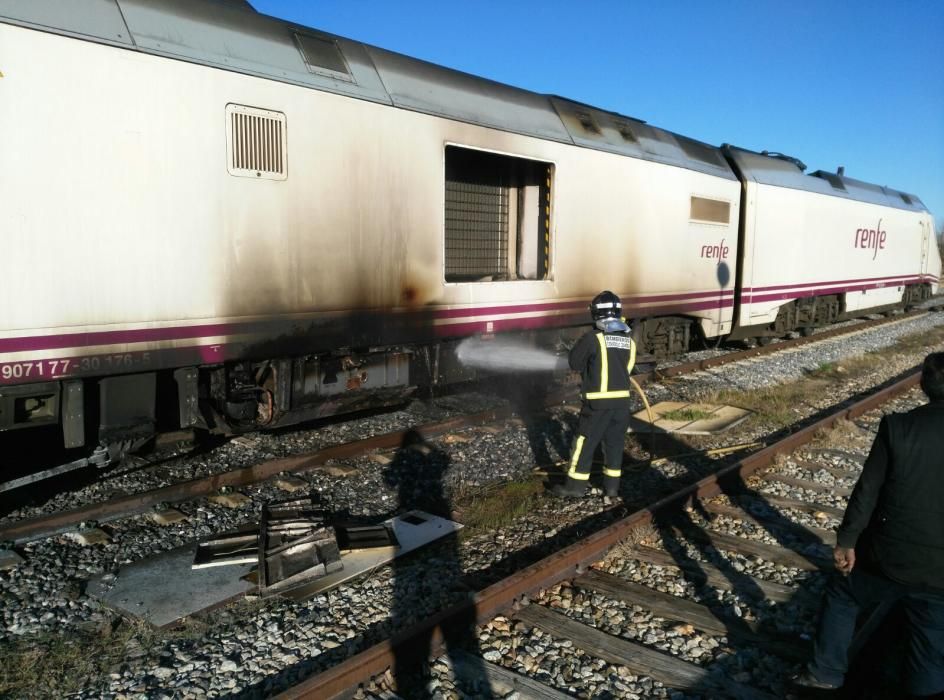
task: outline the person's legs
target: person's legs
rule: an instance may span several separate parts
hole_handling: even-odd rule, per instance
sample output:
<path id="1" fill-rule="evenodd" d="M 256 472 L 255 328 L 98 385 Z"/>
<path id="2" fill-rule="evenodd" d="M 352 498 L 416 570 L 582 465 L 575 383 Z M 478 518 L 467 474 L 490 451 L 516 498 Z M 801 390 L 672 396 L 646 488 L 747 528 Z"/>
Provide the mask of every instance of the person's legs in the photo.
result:
<path id="1" fill-rule="evenodd" d="M 618 495 L 625 445 L 625 435 L 628 428 L 631 414 L 629 405 L 621 408 L 608 410 L 609 416 L 603 437 L 604 467 L 604 491 L 607 496 L 614 497 Z"/>
<path id="2" fill-rule="evenodd" d="M 828 584 L 824 594 L 824 603 L 814 643 L 814 657 L 807 667 L 816 680 L 839 687 L 843 684 L 849 661 L 848 653 L 855 631 L 859 610 L 900 597 L 902 593 L 901 586 L 887 579 L 864 571 L 857 567 L 847 576 L 836 574 Z"/>
<path id="3" fill-rule="evenodd" d="M 905 613 L 909 622 L 908 636 L 909 644 L 906 666 L 909 691 L 916 696 L 926 696 L 944 693 L 944 595 L 916 594 L 905 598 Z"/>
<path id="4" fill-rule="evenodd" d="M 599 443 L 606 427 L 606 420 L 605 411 L 595 411 L 585 403 L 582 409 L 567 471 L 567 477 L 562 487 L 551 488 L 551 494 L 562 496 L 581 496 L 589 484 L 589 479 L 593 456 L 596 447 Z"/>

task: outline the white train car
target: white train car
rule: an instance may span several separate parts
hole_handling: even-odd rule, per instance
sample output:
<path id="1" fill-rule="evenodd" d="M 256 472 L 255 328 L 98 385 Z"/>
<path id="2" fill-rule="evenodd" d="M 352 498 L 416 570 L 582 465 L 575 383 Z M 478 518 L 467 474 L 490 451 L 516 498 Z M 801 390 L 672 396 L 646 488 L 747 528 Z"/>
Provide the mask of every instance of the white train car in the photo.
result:
<path id="1" fill-rule="evenodd" d="M 738 275 L 738 325 L 733 336 L 769 338 L 796 329 L 804 331 L 867 311 L 875 312 L 917 303 L 936 293 L 942 266 L 934 240 L 932 216 L 917 197 L 822 170 L 805 176 L 805 166 L 794 158 L 771 156 L 729 147 L 724 151 L 744 184 L 740 269 Z"/>
<path id="2" fill-rule="evenodd" d="M 711 337 L 731 330 L 733 275 L 718 276 L 717 249 L 735 257 L 739 184 L 718 150 L 645 124 L 568 101 L 521 91 L 260 15 L 239 3 L 211 0 L 24 2 L 0 1 L 0 148 L 8 301 L 0 307 L 0 382 L 4 383 L 0 429 L 62 421 L 68 446 L 86 443 L 90 415 L 96 436 L 132 436 L 153 430 L 162 396 L 177 396 L 171 424 L 259 426 L 339 411 L 399 395 L 410 385 L 448 378 L 448 340 L 476 333 L 565 327 L 586 323 L 586 301 L 604 286 L 624 294 L 631 315 L 673 317 L 678 331 L 670 338 L 664 322 L 650 324 L 652 343 L 684 349 L 693 320 Z"/>
<path id="3" fill-rule="evenodd" d="M 0 307 L 0 431 L 58 425 L 66 447 L 135 441 L 166 425 L 236 430 L 279 425 L 399 399 L 415 387 L 468 377 L 452 353 L 458 339 L 480 333 L 523 332 L 550 346 L 581 332 L 590 298 L 605 287 L 620 293 L 644 351 L 659 355 L 683 353 L 693 337 L 717 338 L 737 332 L 738 274 L 748 275 L 749 288 L 765 286 L 765 190 L 737 178 L 730 153 L 633 119 L 557 97 L 527 92 L 262 15 L 240 0 L 0 0 L 0 210 L 5 282 Z M 778 313 L 751 296 L 748 332 L 766 338 Z M 740 245 L 751 245 L 753 268 L 739 269 Z M 847 278 L 837 257 L 836 270 L 815 281 Z M 747 206 L 754 226 L 746 237 L 742 220 Z"/>

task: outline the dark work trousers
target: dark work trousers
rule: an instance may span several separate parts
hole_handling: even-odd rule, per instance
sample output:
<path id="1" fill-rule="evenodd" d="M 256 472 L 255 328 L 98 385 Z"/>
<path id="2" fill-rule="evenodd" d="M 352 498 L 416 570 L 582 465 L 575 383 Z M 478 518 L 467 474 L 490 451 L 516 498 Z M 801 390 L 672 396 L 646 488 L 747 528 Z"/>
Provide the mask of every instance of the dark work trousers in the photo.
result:
<path id="1" fill-rule="evenodd" d="M 907 621 L 906 687 L 912 695 L 931 695 L 944 691 L 944 594 L 917 591 L 913 588 L 893 581 L 879 574 L 866 571 L 857 566 L 848 576 L 836 575 L 827 585 L 824 596 L 824 605 L 817 631 L 814 648 L 814 658 L 808 668 L 819 681 L 842 685 L 848 666 L 848 650 L 854 635 L 856 619 L 860 610 L 884 603 L 901 602 Z"/>
<path id="2" fill-rule="evenodd" d="M 625 435 L 629 425 L 631 413 L 629 400 L 610 400 L 617 405 L 612 408 L 593 408 L 585 401 L 581 410 L 577 432 L 572 450 L 568 471 L 568 477 L 584 483 L 588 482 L 594 451 L 602 439 L 605 462 L 604 467 L 604 477 L 620 479 L 624 449 Z"/>

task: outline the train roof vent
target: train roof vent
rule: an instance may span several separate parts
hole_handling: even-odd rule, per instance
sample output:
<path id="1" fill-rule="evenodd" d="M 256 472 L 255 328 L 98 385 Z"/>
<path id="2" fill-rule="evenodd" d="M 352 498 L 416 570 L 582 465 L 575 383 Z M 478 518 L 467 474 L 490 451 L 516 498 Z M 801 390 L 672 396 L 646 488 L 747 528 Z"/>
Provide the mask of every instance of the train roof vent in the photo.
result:
<path id="1" fill-rule="evenodd" d="M 332 39 L 315 36 L 311 34 L 295 31 L 294 36 L 307 66 L 310 72 L 352 82 L 354 81 L 347 63 L 336 41 Z"/>
<path id="2" fill-rule="evenodd" d="M 717 166 L 724 166 L 724 162 L 717 150 L 714 148 L 691 139 L 677 135 L 674 137 L 685 153 L 691 158 L 695 160 Z"/>
<path id="3" fill-rule="evenodd" d="M 812 173 L 812 176 L 826 180 L 835 189 L 842 191 L 846 191 L 846 188 L 840 176 L 836 174 L 820 170 Z"/>
<path id="4" fill-rule="evenodd" d="M 589 112 L 582 111 L 578 111 L 574 114 L 585 131 L 594 134 L 602 134 L 601 130 Z"/>
<path id="5" fill-rule="evenodd" d="M 628 122 L 616 119 L 613 121 L 613 125 L 625 141 L 635 143 L 639 142 L 635 135 Z"/>
<path id="6" fill-rule="evenodd" d="M 761 155 L 785 161 L 791 163 L 797 167 L 801 172 L 806 170 L 807 166 L 799 159 L 780 152 L 774 152 L 763 150 Z"/>
<path id="7" fill-rule="evenodd" d="M 283 113 L 234 104 L 229 104 L 226 108 L 228 155 L 228 172 L 235 176 L 275 180 L 285 180 L 287 176 L 286 151 L 286 119 Z"/>

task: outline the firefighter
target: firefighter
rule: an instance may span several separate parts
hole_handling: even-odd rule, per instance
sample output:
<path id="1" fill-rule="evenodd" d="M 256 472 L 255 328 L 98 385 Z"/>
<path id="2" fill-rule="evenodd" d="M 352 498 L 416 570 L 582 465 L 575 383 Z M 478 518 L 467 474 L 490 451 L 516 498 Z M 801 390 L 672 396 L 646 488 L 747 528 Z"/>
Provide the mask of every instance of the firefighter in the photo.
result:
<path id="1" fill-rule="evenodd" d="M 595 327 L 580 338 L 569 354 L 569 366 L 582 375 L 581 395 L 583 403 L 565 482 L 550 489 L 551 494 L 562 497 L 582 497 L 588 484 L 594 451 L 602 439 L 604 458 L 604 494 L 610 498 L 618 495 L 624 446 L 624 437 L 630 423 L 630 374 L 635 362 L 636 348 L 630 336 L 630 329 L 622 315 L 621 300 L 612 291 L 603 291 L 591 300 L 590 311 Z"/>

